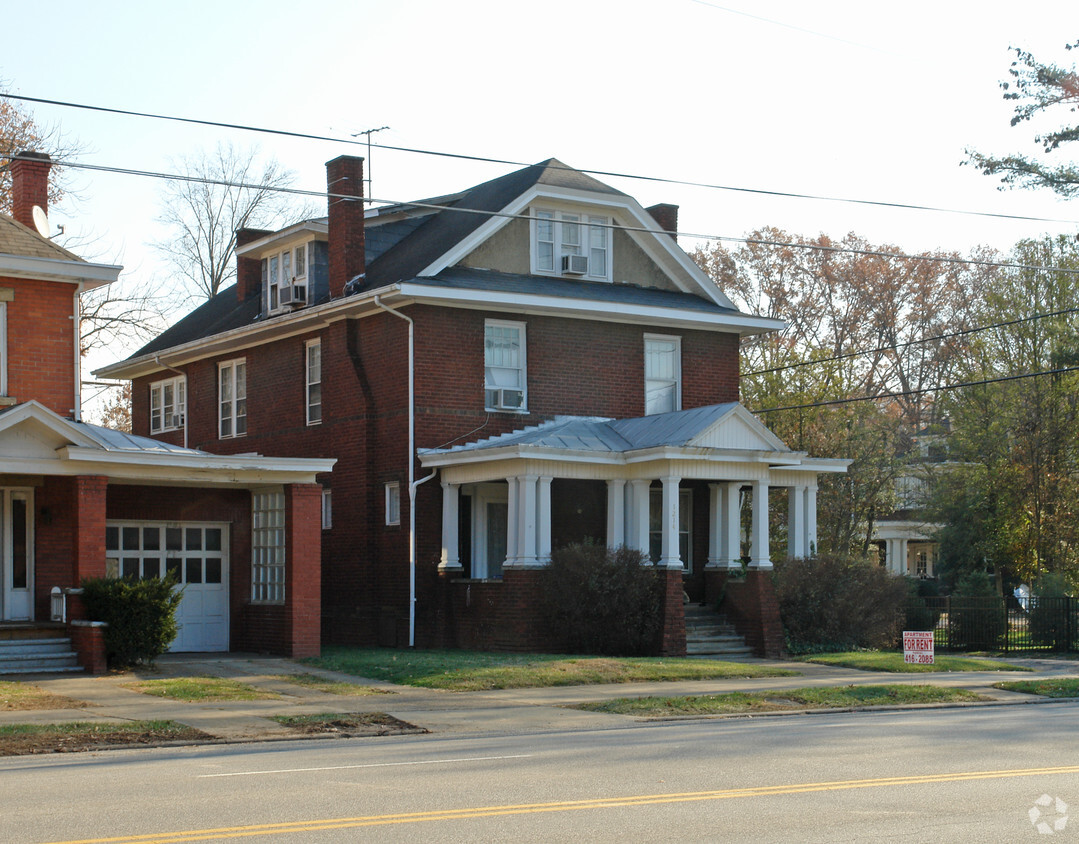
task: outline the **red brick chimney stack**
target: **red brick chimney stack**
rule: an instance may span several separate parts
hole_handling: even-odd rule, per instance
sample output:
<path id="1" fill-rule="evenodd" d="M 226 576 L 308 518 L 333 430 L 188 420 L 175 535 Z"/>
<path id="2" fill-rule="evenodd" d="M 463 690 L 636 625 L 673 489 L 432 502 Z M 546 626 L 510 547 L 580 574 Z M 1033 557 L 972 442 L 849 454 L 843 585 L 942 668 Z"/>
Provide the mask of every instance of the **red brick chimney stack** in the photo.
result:
<path id="1" fill-rule="evenodd" d="M 678 214 L 679 206 L 665 203 L 661 203 L 653 206 L 646 209 L 649 213 L 656 221 L 661 229 L 669 233 L 677 241 L 676 235 L 678 228 Z"/>
<path id="2" fill-rule="evenodd" d="M 237 256 L 237 295 L 238 301 L 244 301 L 261 290 L 262 281 L 261 272 L 261 259 Z M 268 230 L 243 228 L 236 231 L 236 244 L 237 250 L 250 243 L 272 233 Z"/>
<path id="3" fill-rule="evenodd" d="M 327 181 L 329 222 L 328 243 L 328 262 L 329 290 L 331 299 L 343 296 L 345 285 L 352 279 L 365 272 L 365 264 L 363 158 L 350 156 L 341 156 L 327 163 Z"/>
<path id="4" fill-rule="evenodd" d="M 19 222 L 31 228 L 35 228 L 32 211 L 35 205 L 40 206 L 47 214 L 48 208 L 48 178 L 52 163 L 49 154 L 30 151 L 20 152 L 8 166 L 12 179 L 13 217 Z"/>

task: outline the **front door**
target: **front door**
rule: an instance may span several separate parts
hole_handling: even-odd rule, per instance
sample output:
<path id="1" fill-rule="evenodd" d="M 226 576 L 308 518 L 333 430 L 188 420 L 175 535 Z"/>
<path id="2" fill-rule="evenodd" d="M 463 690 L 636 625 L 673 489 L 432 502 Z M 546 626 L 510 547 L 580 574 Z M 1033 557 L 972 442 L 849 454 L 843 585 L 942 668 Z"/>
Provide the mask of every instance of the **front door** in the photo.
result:
<path id="1" fill-rule="evenodd" d="M 4 488 L 0 490 L 0 574 L 3 584 L 0 607 L 0 621 L 33 620 L 33 519 L 32 490 Z"/>

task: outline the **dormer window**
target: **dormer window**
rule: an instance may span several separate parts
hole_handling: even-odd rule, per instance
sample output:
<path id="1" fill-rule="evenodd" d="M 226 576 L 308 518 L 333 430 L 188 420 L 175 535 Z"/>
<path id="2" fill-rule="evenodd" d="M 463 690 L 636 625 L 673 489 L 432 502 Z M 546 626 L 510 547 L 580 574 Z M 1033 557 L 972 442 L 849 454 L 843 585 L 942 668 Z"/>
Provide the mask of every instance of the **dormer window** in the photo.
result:
<path id="1" fill-rule="evenodd" d="M 284 250 L 262 259 L 262 273 L 266 310 L 271 313 L 306 305 L 308 301 L 307 288 L 308 244 L 304 244 Z"/>
<path id="2" fill-rule="evenodd" d="M 573 278 L 610 281 L 610 217 L 586 214 L 575 211 L 535 209 L 534 214 L 532 253 L 533 271 L 540 274 L 550 274 Z"/>

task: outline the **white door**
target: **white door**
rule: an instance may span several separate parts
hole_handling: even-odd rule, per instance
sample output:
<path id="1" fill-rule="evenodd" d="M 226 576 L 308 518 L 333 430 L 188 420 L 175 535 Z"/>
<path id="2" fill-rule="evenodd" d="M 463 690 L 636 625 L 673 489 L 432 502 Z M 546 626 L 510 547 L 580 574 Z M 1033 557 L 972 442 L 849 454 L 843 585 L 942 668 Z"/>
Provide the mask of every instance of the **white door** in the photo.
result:
<path id="1" fill-rule="evenodd" d="M 106 541 L 110 575 L 136 578 L 174 576 L 184 595 L 177 610 L 179 633 L 168 650 L 190 652 L 228 651 L 229 646 L 229 592 L 228 525 L 221 523 L 192 523 L 108 522 Z"/>
<path id="2" fill-rule="evenodd" d="M 33 498 L 31 489 L 0 489 L 0 567 L 3 583 L 0 619 L 7 621 L 33 620 L 33 587 L 34 565 L 33 536 Z"/>

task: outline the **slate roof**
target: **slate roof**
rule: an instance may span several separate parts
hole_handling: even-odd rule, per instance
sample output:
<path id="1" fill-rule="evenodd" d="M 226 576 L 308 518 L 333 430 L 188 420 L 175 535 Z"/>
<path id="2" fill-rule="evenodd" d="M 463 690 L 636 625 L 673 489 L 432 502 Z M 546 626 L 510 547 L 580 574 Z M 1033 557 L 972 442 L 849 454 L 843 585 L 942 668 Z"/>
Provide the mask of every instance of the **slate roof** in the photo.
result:
<path id="1" fill-rule="evenodd" d="M 225 289 L 174 324 L 133 354 L 132 359 L 155 353 L 196 340 L 250 325 L 258 319 L 261 309 L 261 297 L 257 295 L 251 296 L 242 302 L 238 301 L 236 284 Z"/>
<path id="2" fill-rule="evenodd" d="M 57 245 L 34 230 L 18 222 L 9 216 L 0 213 L 0 253 L 28 257 L 84 262 L 81 258 Z"/>
<path id="3" fill-rule="evenodd" d="M 445 449 L 419 449 L 420 454 L 458 454 L 521 446 L 600 453 L 618 453 L 665 446 L 676 447 L 687 445 L 700 433 L 733 411 L 739 404 L 731 402 L 667 413 L 620 420 L 590 417 L 557 417 L 551 421 L 494 437 Z"/>

